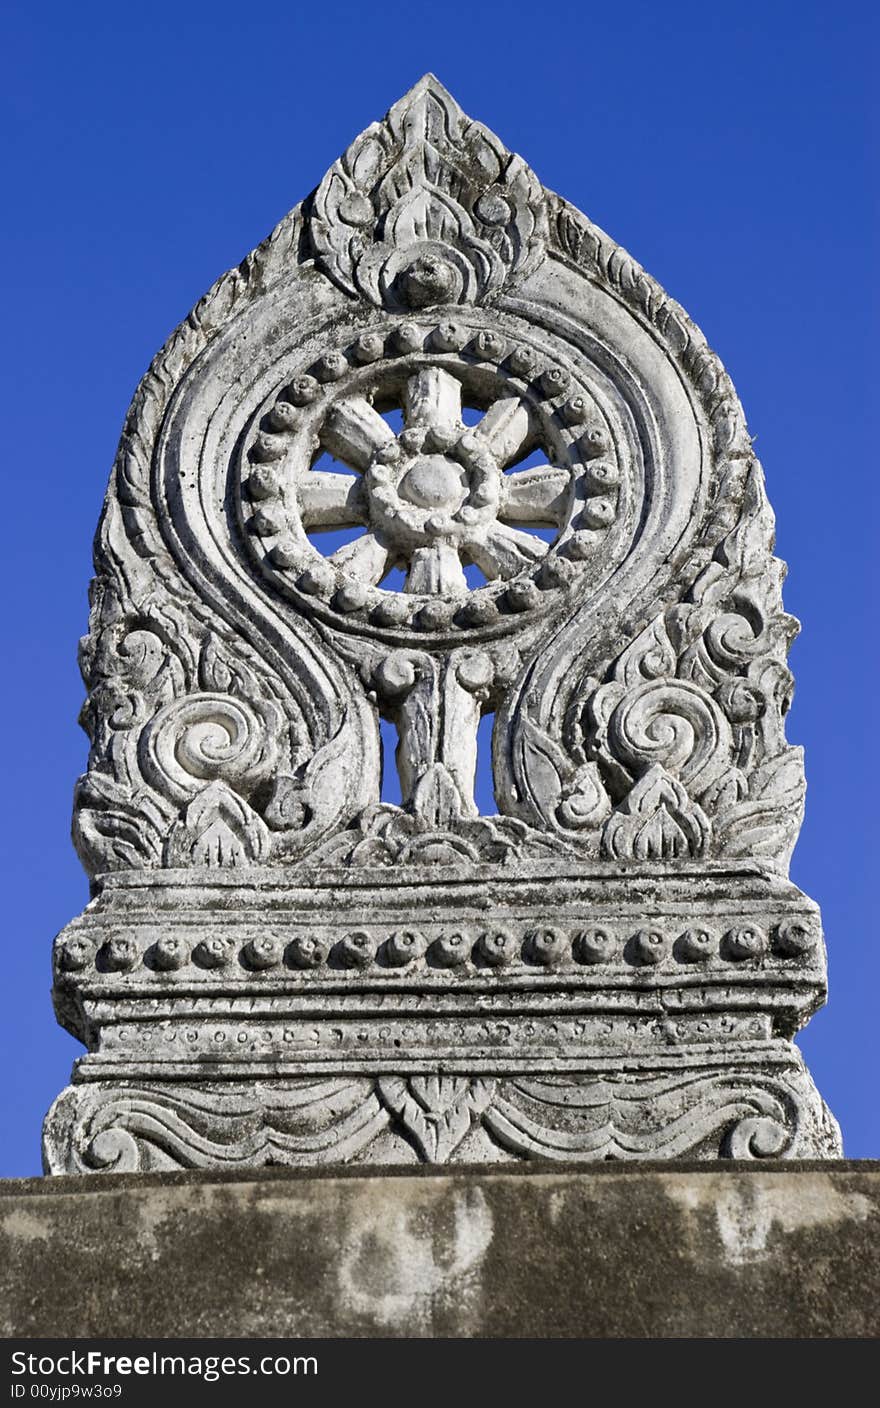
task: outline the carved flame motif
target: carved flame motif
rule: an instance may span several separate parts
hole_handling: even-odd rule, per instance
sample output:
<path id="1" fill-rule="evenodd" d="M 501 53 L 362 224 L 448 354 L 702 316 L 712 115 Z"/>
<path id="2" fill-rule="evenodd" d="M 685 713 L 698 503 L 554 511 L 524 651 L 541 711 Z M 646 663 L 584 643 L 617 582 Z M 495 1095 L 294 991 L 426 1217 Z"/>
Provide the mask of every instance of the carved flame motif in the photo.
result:
<path id="1" fill-rule="evenodd" d="M 321 267 L 348 293 L 388 307 L 420 308 L 438 304 L 479 302 L 499 289 L 510 276 L 526 274 L 542 257 L 547 226 L 544 193 L 536 177 L 520 158 L 508 152 L 490 131 L 467 118 L 452 97 L 432 75 L 428 75 L 378 123 L 367 129 L 330 170 L 316 192 L 307 225 Z"/>

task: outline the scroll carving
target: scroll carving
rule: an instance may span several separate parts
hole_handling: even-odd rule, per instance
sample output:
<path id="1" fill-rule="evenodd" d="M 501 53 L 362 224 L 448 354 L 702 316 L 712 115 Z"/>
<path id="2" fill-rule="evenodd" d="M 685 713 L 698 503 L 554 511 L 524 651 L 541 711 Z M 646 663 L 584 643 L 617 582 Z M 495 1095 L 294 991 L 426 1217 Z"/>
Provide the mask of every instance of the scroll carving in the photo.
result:
<path id="1" fill-rule="evenodd" d="M 582 758 L 598 767 L 598 783 L 616 803 L 600 837 L 589 840 L 591 853 L 636 858 L 627 838 L 642 835 L 641 846 L 648 844 L 633 817 L 656 818 L 656 833 L 668 832 L 669 854 L 727 857 L 760 855 L 780 867 L 786 866 L 802 819 L 804 788 L 801 750 L 786 743 L 783 720 L 791 702 L 792 679 L 784 660 L 798 623 L 781 609 L 782 565 L 772 557 L 773 526 L 756 463 L 745 476 L 741 517 L 680 601 L 656 616 L 609 667 L 604 684 L 592 677 L 579 682 L 571 694 L 560 741 L 542 733 L 524 711 L 514 731 L 514 771 L 521 796 L 534 798 L 534 810 L 546 820 L 562 804 L 566 758 L 570 774 Z M 545 760 L 557 759 L 550 772 Z M 666 854 L 661 843 L 655 859 Z"/>

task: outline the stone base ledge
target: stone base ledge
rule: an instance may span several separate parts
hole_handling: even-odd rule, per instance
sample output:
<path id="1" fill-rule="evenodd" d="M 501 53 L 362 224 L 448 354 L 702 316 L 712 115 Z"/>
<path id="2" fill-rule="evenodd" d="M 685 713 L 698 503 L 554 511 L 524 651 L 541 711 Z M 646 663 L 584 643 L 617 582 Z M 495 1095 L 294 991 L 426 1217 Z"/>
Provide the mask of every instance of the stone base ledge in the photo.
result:
<path id="1" fill-rule="evenodd" d="M 880 1333 L 880 1161 L 764 1162 L 715 1166 L 606 1163 L 588 1168 L 557 1164 L 410 1170 L 294 1170 L 64 1177 L 0 1182 L 0 1334 L 9 1338 L 399 1337 L 617 1338 L 666 1337 L 874 1337 Z"/>

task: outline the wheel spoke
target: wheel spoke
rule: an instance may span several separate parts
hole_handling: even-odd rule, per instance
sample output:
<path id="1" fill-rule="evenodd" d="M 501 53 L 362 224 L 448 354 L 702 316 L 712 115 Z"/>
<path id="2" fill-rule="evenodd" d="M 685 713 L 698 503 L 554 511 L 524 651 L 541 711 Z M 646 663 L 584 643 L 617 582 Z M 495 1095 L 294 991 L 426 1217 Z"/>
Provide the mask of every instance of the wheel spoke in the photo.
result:
<path id="1" fill-rule="evenodd" d="M 461 426 L 461 384 L 450 374 L 438 366 L 422 370 L 410 377 L 406 385 L 405 418 L 407 426 L 422 425 L 438 429 L 453 431 Z"/>
<path id="2" fill-rule="evenodd" d="M 298 485 L 298 493 L 301 521 L 306 530 L 318 527 L 344 527 L 367 522 L 367 512 L 363 491 L 362 481 L 350 475 L 312 470 L 305 474 Z"/>
<path id="3" fill-rule="evenodd" d="M 499 577 L 508 579 L 543 558 L 547 551 L 547 545 L 542 539 L 499 523 L 491 524 L 481 539 L 467 542 L 463 545 L 473 560 L 490 581 Z"/>
<path id="4" fill-rule="evenodd" d="M 467 590 L 467 582 L 462 568 L 457 549 L 448 543 L 437 541 L 429 545 L 415 549 L 412 555 L 404 589 L 407 593 L 434 594 L 460 594 Z"/>
<path id="5" fill-rule="evenodd" d="M 490 451 L 501 467 L 505 466 L 527 446 L 532 430 L 531 419 L 528 409 L 519 397 L 508 397 L 495 402 L 486 413 L 476 431 L 486 442 Z"/>
<path id="6" fill-rule="evenodd" d="M 367 533 L 339 549 L 327 559 L 333 565 L 343 569 L 364 583 L 377 584 L 385 574 L 389 564 L 389 552 L 372 533 Z"/>
<path id="7" fill-rule="evenodd" d="M 499 513 L 500 519 L 520 523 L 534 523 L 561 526 L 565 518 L 569 502 L 570 478 L 566 470 L 556 469 L 548 464 L 514 472 L 503 478 L 503 487 L 506 491 Z"/>
<path id="8" fill-rule="evenodd" d="M 352 397 L 334 406 L 323 424 L 320 434 L 321 444 L 337 458 L 356 470 L 365 470 L 377 450 L 395 439 L 394 432 L 367 400 L 361 397 Z"/>

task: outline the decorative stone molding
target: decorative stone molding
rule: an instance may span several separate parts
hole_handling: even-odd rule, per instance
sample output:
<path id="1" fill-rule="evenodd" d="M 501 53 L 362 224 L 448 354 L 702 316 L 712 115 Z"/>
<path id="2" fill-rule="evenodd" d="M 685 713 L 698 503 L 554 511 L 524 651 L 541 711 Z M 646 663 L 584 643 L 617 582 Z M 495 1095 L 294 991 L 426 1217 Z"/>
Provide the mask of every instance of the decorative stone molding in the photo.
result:
<path id="1" fill-rule="evenodd" d="M 90 630 L 81 647 L 91 758 L 75 794 L 74 839 L 94 885 L 94 902 L 56 941 L 54 994 L 59 1020 L 88 1047 L 46 1124 L 46 1166 L 54 1171 L 292 1161 L 834 1154 L 839 1138 L 790 1040 L 824 998 L 825 956 L 818 911 L 785 877 L 803 808 L 803 759 L 783 733 L 793 683 L 785 659 L 797 624 L 785 613 L 763 478 L 730 380 L 687 316 L 623 251 L 556 195 L 428 76 L 350 146 L 312 195 L 205 297 L 152 363 L 128 413 L 98 535 Z M 477 728 L 492 713 L 496 816 L 480 816 L 474 792 Z M 402 805 L 380 801 L 381 769 L 397 766 Z M 380 718 L 397 727 L 397 758 L 381 757 Z"/>

